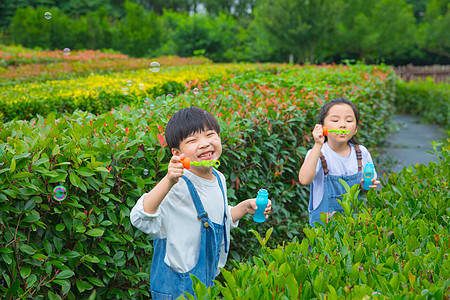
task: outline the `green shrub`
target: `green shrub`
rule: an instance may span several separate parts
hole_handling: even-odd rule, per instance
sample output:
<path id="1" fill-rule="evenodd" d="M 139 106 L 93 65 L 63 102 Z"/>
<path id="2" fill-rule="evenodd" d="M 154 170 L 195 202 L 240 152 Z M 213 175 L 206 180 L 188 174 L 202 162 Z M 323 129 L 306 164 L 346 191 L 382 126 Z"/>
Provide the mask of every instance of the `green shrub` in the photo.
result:
<path id="1" fill-rule="evenodd" d="M 422 117 L 426 121 L 432 123 L 441 125 L 450 130 L 450 84 L 444 82 L 435 84 L 432 78 L 428 78 L 424 81 L 414 81 L 406 82 L 399 79 L 396 83 L 396 88 L 395 105 L 399 112 L 416 114 Z"/>
<path id="2" fill-rule="evenodd" d="M 326 224 L 326 214 L 321 217 L 326 225 L 303 229 L 306 237 L 300 241 L 296 238 L 291 242 L 278 245 L 274 250 L 265 246 L 271 231 L 267 232 L 264 240 L 256 234 L 262 246 L 261 253 L 253 257 L 253 262 L 236 263 L 233 270 L 222 270 L 224 280 L 213 287 L 208 289 L 195 278 L 194 283 L 194 290 L 198 299 L 217 299 L 220 292 L 224 299 L 448 299 L 450 295 L 450 216 L 450 203 L 448 178 L 450 177 L 450 147 L 448 143 L 442 150 L 439 164 L 431 162 L 428 166 L 422 165 L 406 168 L 397 174 L 391 174 L 385 187 L 379 192 L 369 191 L 364 205 L 358 208 L 358 214 L 351 210 L 351 205 L 357 202 L 356 186 L 345 195 L 343 201 L 347 217 L 337 214 Z"/>
<path id="3" fill-rule="evenodd" d="M 259 250 L 254 247 L 257 240 L 247 229 L 263 231 L 270 226 L 274 227 L 271 243 L 277 244 L 301 234 L 301 230 L 307 222 L 301 212 L 306 212 L 308 187 L 298 187 L 296 180 L 301 161 L 310 145 L 308 135 L 316 120 L 322 102 L 339 95 L 347 95 L 362 107 L 362 112 L 375 120 L 388 118 L 391 111 L 392 80 L 388 73 L 371 66 L 325 66 L 291 67 L 275 65 L 261 67 L 260 71 L 220 77 L 211 82 L 191 82 L 186 85 L 187 92 L 170 101 L 161 96 L 132 108 L 123 108 L 96 116 L 86 112 L 78 112 L 56 119 L 54 114 L 25 121 L 13 121 L 0 125 L 0 227 L 4 233 L 0 238 L 0 269 L 1 279 L 0 296 L 47 298 L 67 297 L 68 299 L 94 297 L 105 298 L 136 298 L 148 296 L 148 269 L 152 255 L 151 238 L 130 226 L 129 211 L 143 193 L 149 191 L 166 173 L 169 151 L 162 147 L 161 133 L 169 117 L 182 107 L 195 105 L 211 111 L 218 118 L 224 150 L 220 170 L 226 176 L 229 199 L 231 205 L 256 195 L 258 188 L 267 188 L 274 203 L 274 212 L 270 220 L 258 227 L 248 219 L 241 222 L 241 228 L 233 232 L 231 257 L 245 261 Z M 378 122 L 363 123 L 362 137 L 374 144 L 381 135 L 371 132 Z M 59 185 L 65 185 L 69 196 L 62 202 L 53 199 L 52 190 Z M 194 94 L 191 89 L 196 86 L 200 92 Z M 377 130 L 388 128 L 386 123 Z"/>

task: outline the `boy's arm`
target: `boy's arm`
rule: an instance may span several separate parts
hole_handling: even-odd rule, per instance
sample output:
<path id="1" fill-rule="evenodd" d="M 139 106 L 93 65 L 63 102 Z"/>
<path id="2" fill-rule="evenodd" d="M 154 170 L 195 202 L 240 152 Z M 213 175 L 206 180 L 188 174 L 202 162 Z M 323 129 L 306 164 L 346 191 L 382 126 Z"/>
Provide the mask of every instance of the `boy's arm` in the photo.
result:
<path id="1" fill-rule="evenodd" d="M 243 201 L 231 208 L 231 212 L 232 222 L 234 223 L 238 221 L 242 218 L 247 214 L 255 214 L 255 212 L 257 208 L 256 202 L 256 198 L 252 198 Z M 266 219 L 271 210 L 271 201 L 269 198 L 268 203 L 264 213 L 266 216 Z"/>
<path id="2" fill-rule="evenodd" d="M 314 129 L 312 133 L 315 141 L 315 143 L 309 155 L 303 164 L 299 172 L 299 180 L 300 184 L 305 185 L 309 185 L 313 180 L 316 174 L 316 169 L 322 147 L 325 139 L 323 135 L 323 130 L 322 125 L 316 124 Z"/>
<path id="3" fill-rule="evenodd" d="M 150 192 L 146 194 L 143 200 L 144 212 L 151 214 L 155 214 L 159 206 L 172 187 L 177 183 L 180 177 L 182 177 L 184 168 L 182 164 L 181 165 L 181 160 L 184 159 L 184 154 L 181 154 L 181 157 L 173 156 L 170 161 L 167 174 Z"/>

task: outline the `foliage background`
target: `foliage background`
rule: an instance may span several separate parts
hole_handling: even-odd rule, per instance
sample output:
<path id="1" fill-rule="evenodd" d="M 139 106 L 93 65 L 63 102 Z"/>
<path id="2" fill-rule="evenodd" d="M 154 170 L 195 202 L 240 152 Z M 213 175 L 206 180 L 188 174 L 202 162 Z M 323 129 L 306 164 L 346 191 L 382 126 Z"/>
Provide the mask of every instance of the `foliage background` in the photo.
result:
<path id="1" fill-rule="evenodd" d="M 288 62 L 305 63 L 340 62 L 344 59 L 363 60 L 370 63 L 384 62 L 388 64 L 401 65 L 408 63 L 419 64 L 450 64 L 450 19 L 449 0 L 358 0 L 342 1 L 322 0 L 318 1 L 296 0 L 241 0 L 237 1 L 185 0 L 159 1 L 137 0 L 133 1 L 113 0 L 80 1 L 38 0 L 5 0 L 0 3 L 0 41 L 45 49 L 60 49 L 69 48 L 73 50 L 110 48 L 135 57 L 154 57 L 162 55 L 177 55 L 182 56 L 203 55 L 217 62 L 245 61 L 250 62 Z M 52 19 L 46 20 L 43 14 L 48 11 L 52 13 Z"/>

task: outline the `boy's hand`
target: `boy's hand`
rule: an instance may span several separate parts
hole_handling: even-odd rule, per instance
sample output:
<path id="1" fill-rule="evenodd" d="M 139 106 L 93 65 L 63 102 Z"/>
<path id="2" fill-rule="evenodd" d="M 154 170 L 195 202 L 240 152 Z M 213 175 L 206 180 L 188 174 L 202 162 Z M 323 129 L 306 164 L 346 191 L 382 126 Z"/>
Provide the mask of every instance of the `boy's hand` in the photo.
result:
<path id="1" fill-rule="evenodd" d="M 254 215 L 256 211 L 257 207 L 256 202 L 256 198 L 251 198 L 253 199 L 248 199 L 248 203 L 249 205 L 247 208 L 247 213 Z M 268 199 L 268 204 L 264 212 L 266 220 L 268 217 L 268 216 L 271 212 L 271 201 L 272 200 Z"/>
<path id="2" fill-rule="evenodd" d="M 316 124 L 312 133 L 314 140 L 316 144 L 323 145 L 325 140 L 325 138 L 323 134 L 323 130 L 322 125 L 318 124 Z"/>
<path id="3" fill-rule="evenodd" d="M 172 157 L 169 163 L 168 168 L 167 176 L 170 181 L 172 184 L 176 184 L 178 182 L 179 178 L 183 176 L 184 168 L 181 162 L 185 157 L 185 156 L 186 155 L 182 154 L 179 156 L 172 156 Z"/>

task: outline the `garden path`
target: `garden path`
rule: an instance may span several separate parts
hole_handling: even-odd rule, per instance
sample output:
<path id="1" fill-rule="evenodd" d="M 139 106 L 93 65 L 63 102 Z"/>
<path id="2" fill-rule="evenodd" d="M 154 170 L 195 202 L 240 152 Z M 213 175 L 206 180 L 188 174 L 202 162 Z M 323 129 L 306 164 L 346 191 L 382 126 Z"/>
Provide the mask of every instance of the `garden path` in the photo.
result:
<path id="1" fill-rule="evenodd" d="M 417 164 L 427 164 L 431 161 L 437 162 L 438 160 L 436 155 L 428 153 L 426 151 L 433 151 L 433 148 L 430 142 L 444 139 L 445 133 L 438 125 L 421 123 L 419 116 L 399 114 L 394 116 L 394 123 L 398 125 L 399 129 L 398 131 L 390 135 L 385 146 L 385 154 L 381 154 L 386 156 L 382 160 L 391 162 L 391 164 L 383 169 L 377 170 L 379 174 L 383 174 L 385 172 L 400 172 L 404 167 Z"/>

